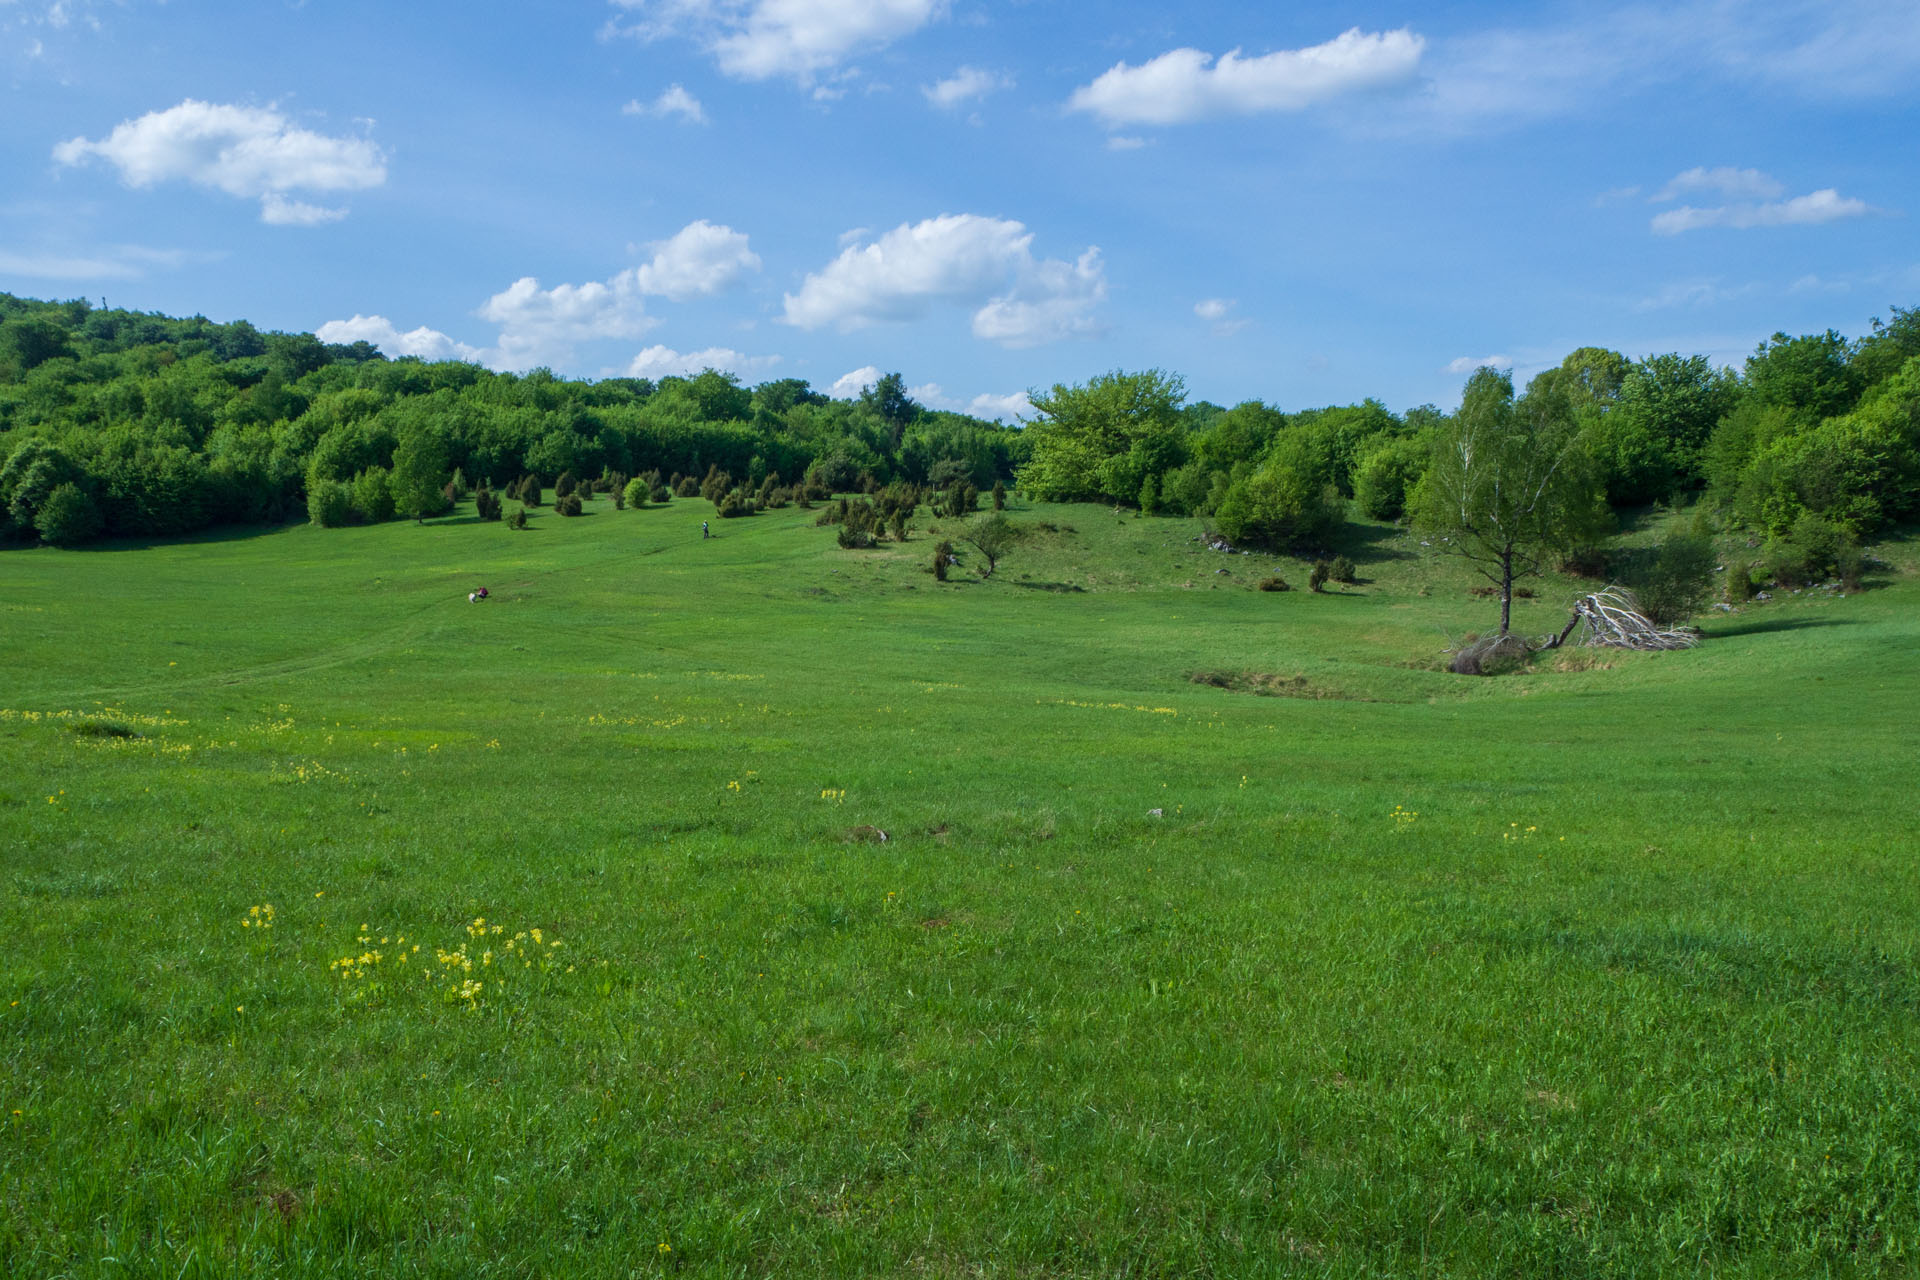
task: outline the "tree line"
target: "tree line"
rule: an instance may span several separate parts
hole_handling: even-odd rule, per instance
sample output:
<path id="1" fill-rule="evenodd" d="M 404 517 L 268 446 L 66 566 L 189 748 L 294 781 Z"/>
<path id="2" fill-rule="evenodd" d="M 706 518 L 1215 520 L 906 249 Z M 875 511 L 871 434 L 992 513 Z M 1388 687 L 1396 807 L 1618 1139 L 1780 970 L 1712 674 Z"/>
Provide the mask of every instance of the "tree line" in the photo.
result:
<path id="1" fill-rule="evenodd" d="M 1791 546 L 1860 538 L 1920 511 L 1920 309 L 1895 308 L 1865 336 L 1775 334 L 1734 370 L 1682 352 L 1633 357 L 1603 348 L 1579 348 L 1517 393 L 1507 373 L 1479 370 L 1454 414 L 1427 405 L 1396 414 L 1379 401 L 1286 412 L 1254 399 L 1232 407 L 1188 399 L 1182 378 L 1160 370 L 1108 374 L 1035 394 L 1033 419 L 1021 430 L 915 404 L 895 372 L 848 401 L 829 398 L 795 377 L 745 387 L 732 375 L 586 380 L 492 372 L 468 363 L 386 359 L 368 344 L 332 345 L 295 333 L 0 295 L 0 538 L 75 543 L 97 536 L 169 536 L 220 524 L 273 522 L 315 509 L 324 523 L 422 514 L 442 487 L 426 470 L 501 489 L 563 477 L 724 476 L 745 492 L 805 484 L 834 493 L 898 482 L 937 489 L 1012 481 L 1038 501 L 1097 501 L 1157 513 L 1203 516 L 1234 543 L 1306 550 L 1326 543 L 1350 510 L 1376 520 L 1434 519 L 1444 485 L 1457 500 L 1466 482 L 1443 464 L 1469 431 L 1528 440 L 1531 452 L 1550 451 L 1560 541 L 1597 538 L 1609 510 L 1697 498 L 1727 521 Z"/>
<path id="2" fill-rule="evenodd" d="M 99 537 L 167 537 L 220 525 L 278 523 L 318 509 L 355 521 L 409 516 L 454 473 L 500 489 L 530 476 L 549 486 L 560 476 L 724 473 L 756 489 L 771 475 L 795 484 L 810 474 L 839 489 L 897 480 L 943 487 L 961 479 L 982 488 L 1011 478 L 1025 457 L 1022 433 L 966 415 L 926 408 L 907 395 L 899 373 L 884 376 L 855 399 L 832 399 L 795 377 L 748 386 L 713 369 L 692 377 L 565 379 L 541 368 L 521 376 L 454 361 L 388 360 L 368 343 L 323 344 L 310 334 L 264 333 L 244 321 L 228 324 L 0 295 L 0 541 L 78 544 Z M 430 486 L 413 475 L 425 458 L 447 472 Z"/>

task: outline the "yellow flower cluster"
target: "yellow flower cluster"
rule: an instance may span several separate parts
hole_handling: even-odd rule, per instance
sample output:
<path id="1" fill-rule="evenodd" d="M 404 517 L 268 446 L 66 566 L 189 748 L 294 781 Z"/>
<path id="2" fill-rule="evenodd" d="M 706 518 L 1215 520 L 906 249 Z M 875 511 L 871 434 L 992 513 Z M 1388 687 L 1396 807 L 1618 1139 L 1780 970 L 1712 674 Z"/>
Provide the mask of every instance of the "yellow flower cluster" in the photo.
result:
<path id="1" fill-rule="evenodd" d="M 821 791 L 820 798 L 833 803 L 843 803 L 846 796 L 845 789 L 826 788 Z"/>
<path id="2" fill-rule="evenodd" d="M 727 790 L 737 793 L 742 790 L 740 782 L 734 779 L 727 784 Z"/>
<path id="3" fill-rule="evenodd" d="M 316 759 L 305 762 L 293 762 L 283 768 L 278 764 L 273 765 L 269 774 L 269 782 L 279 784 L 305 785 L 320 781 L 346 782 L 349 778 L 345 771 L 330 769 Z"/>
<path id="4" fill-rule="evenodd" d="M 521 969 L 550 974 L 560 969 L 561 940 L 547 937 L 539 927 L 508 934 L 505 927 L 477 916 L 463 928 L 468 939 L 451 948 L 434 946 L 431 963 L 422 958 L 415 964 L 423 983 L 438 990 L 445 1002 L 478 1008 L 485 993 L 505 989 L 513 961 L 519 960 Z M 353 998 L 361 1003 L 382 992 L 381 973 L 402 970 L 423 950 L 420 942 L 409 942 L 406 934 L 376 936 L 370 925 L 362 924 L 356 941 L 357 951 L 331 961 L 328 968 L 343 981 L 356 985 Z M 567 963 L 563 972 L 574 973 L 575 966 Z M 475 972 L 492 975 L 483 979 Z"/>
<path id="5" fill-rule="evenodd" d="M 1509 829 L 1501 833 L 1503 840 L 1530 840 L 1539 829 L 1535 826 L 1530 825 L 1521 830 L 1519 823 L 1509 823 Z"/>
<path id="6" fill-rule="evenodd" d="M 1397 804 L 1389 815 L 1397 827 L 1402 829 L 1414 823 L 1418 817 L 1418 811 L 1408 810 Z"/>
<path id="7" fill-rule="evenodd" d="M 242 918 L 240 927 L 247 928 L 269 929 L 274 925 L 275 909 L 271 903 L 250 906 L 247 916 Z"/>
<path id="8" fill-rule="evenodd" d="M 1169 707 L 1154 707 L 1116 702 L 1110 703 L 1085 702 L 1072 699 L 1056 699 L 1038 699 L 1039 704 L 1050 704 L 1092 709 L 1109 709 L 1169 716 L 1178 716 L 1177 710 Z"/>

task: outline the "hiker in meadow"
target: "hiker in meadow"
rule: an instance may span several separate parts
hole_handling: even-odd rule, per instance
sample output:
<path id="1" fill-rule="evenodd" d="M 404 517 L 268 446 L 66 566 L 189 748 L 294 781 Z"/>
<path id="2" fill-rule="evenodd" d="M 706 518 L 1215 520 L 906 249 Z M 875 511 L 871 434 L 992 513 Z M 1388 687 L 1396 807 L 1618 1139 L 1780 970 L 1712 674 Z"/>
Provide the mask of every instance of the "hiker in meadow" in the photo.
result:
<path id="1" fill-rule="evenodd" d="M 703 520 L 702 527 L 702 535 L 704 540 L 710 537 L 709 522 Z"/>

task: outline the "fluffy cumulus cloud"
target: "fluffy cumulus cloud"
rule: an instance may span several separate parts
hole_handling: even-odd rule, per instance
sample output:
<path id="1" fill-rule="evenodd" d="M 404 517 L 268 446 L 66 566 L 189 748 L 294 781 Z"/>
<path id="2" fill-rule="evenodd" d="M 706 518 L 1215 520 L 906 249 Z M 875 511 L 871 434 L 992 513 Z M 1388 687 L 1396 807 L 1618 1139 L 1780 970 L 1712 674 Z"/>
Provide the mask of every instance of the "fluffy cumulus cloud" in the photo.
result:
<path id="1" fill-rule="evenodd" d="M 877 366 L 868 365 L 849 372 L 836 379 L 828 388 L 826 394 L 835 399 L 850 399 L 859 396 L 864 390 L 878 382 L 883 375 Z"/>
<path id="2" fill-rule="evenodd" d="M 292 198 L 289 192 L 325 193 L 361 190 L 382 185 L 387 175 L 384 153 L 366 138 L 328 136 L 295 126 L 274 108 L 188 101 L 119 124 L 103 139 L 73 138 L 54 147 L 53 158 L 63 166 L 80 166 L 98 158 L 114 166 L 127 186 L 143 188 L 170 181 L 184 181 L 239 197 L 261 200 L 262 220 L 275 225 L 312 226 L 342 218 L 346 210 L 316 205 Z"/>
<path id="3" fill-rule="evenodd" d="M 622 109 L 624 115 L 664 118 L 676 116 L 689 123 L 704 124 L 709 122 L 701 102 L 676 82 L 649 103 L 642 103 L 637 99 L 629 101 Z"/>
<path id="4" fill-rule="evenodd" d="M 982 98 L 993 92 L 1011 87 L 1013 82 L 1011 78 L 964 65 L 952 76 L 922 88 L 922 93 L 931 104 L 942 109 L 954 109 L 970 101 Z"/>
<path id="5" fill-rule="evenodd" d="M 743 80 L 789 78 L 808 86 L 822 73 L 839 67 L 856 54 L 885 46 L 924 27 L 946 12 L 947 0 L 611 0 L 630 15 L 630 22 L 609 24 L 608 32 L 654 39 L 673 34 L 689 34 L 704 44 L 724 73 Z"/>
<path id="6" fill-rule="evenodd" d="M 1443 372 L 1454 375 L 1462 375 L 1469 374 L 1482 367 L 1489 367 L 1499 370 L 1512 370 L 1514 363 L 1513 359 L 1507 355 L 1497 354 L 1481 357 L 1457 357 L 1444 366 Z"/>
<path id="7" fill-rule="evenodd" d="M 1841 196 L 1834 187 L 1780 200 L 1787 188 L 1775 179 L 1757 169 L 1697 168 L 1679 174 L 1651 199 L 1654 203 L 1667 202 L 1685 195 L 1717 196 L 1726 203 L 1696 207 L 1688 203 L 1656 214 L 1650 222 L 1653 233 L 1668 236 L 1706 228 L 1744 229 L 1818 224 L 1870 214 L 1875 210 L 1861 199 Z"/>
<path id="8" fill-rule="evenodd" d="M 587 342 L 640 337 L 660 322 L 646 312 L 646 297 L 657 296 L 676 301 L 717 293 L 762 265 L 745 234 L 699 219 L 667 239 L 647 246 L 654 252 L 649 262 L 601 281 L 541 288 L 537 279 L 525 276 L 488 300 L 477 314 L 500 327 L 497 348 L 489 354 L 489 363 L 519 370 L 543 364 L 559 367 L 571 363 L 577 346 Z"/>
<path id="9" fill-rule="evenodd" d="M 1033 407 L 1027 392 L 1021 391 L 1005 394 L 982 393 L 967 400 L 948 395 L 939 383 L 928 383 L 908 388 L 908 395 L 916 401 L 931 408 L 963 412 L 982 419 L 1008 421 L 1032 413 Z M 876 373 L 870 367 L 848 377 Z"/>
<path id="10" fill-rule="evenodd" d="M 1095 114 L 1111 127 L 1129 124 L 1168 125 L 1215 117 L 1300 110 L 1345 94 L 1408 80 L 1418 68 L 1426 41 L 1408 29 L 1368 34 L 1354 28 L 1321 45 L 1245 58 L 1237 48 L 1218 58 L 1191 47 L 1172 50 L 1137 67 L 1121 62 L 1070 96 L 1069 108 Z"/>
<path id="11" fill-rule="evenodd" d="M 749 248 L 749 237 L 726 226 L 696 220 L 669 239 L 648 245 L 655 253 L 650 262 L 634 270 L 634 282 L 641 293 L 663 296 L 675 302 L 719 292 L 745 275 L 761 269 L 761 259 Z"/>
<path id="12" fill-rule="evenodd" d="M 1031 233 L 1018 221 L 963 214 L 945 215 L 898 227 L 870 242 L 849 244 L 830 264 L 807 276 L 798 292 L 785 295 L 784 321 L 806 330 L 830 327 L 846 332 L 879 323 L 912 321 L 942 305 L 970 309 L 974 336 L 1010 347 L 1032 346 L 1097 331 L 1094 311 L 1107 294 L 1104 268 L 1097 248 L 1089 248 L 1074 261 L 1034 258 Z"/>
<path id="13" fill-rule="evenodd" d="M 606 281 L 541 289 L 535 277 L 523 277 L 492 297 L 479 309 L 479 316 L 499 326 L 498 349 L 490 363 L 516 370 L 542 365 L 563 366 L 571 362 L 576 345 L 589 341 L 638 337 L 660 322 L 645 313 L 644 299 L 631 270 Z"/>
<path id="14" fill-rule="evenodd" d="M 624 371 L 627 376 L 657 379 L 669 376 L 692 376 L 709 368 L 747 378 L 762 374 L 781 361 L 779 356 L 750 356 L 730 348 L 712 347 L 695 351 L 679 352 L 663 345 L 652 345 L 637 353 Z"/>
<path id="15" fill-rule="evenodd" d="M 426 360 L 445 360 L 482 361 L 486 353 L 479 349 L 460 342 L 441 332 L 423 326 L 403 333 L 384 316 L 356 314 L 350 320 L 325 322 L 315 330 L 315 335 L 322 343 L 349 344 L 360 341 L 367 341 L 390 358 L 410 356 Z"/>

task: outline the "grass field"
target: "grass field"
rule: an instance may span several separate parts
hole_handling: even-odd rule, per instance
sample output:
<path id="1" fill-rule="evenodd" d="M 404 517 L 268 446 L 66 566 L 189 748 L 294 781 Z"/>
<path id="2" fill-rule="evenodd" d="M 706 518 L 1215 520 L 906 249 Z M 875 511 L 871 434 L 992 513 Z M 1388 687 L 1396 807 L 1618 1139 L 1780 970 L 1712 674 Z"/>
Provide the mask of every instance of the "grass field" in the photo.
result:
<path id="1" fill-rule="evenodd" d="M 1389 1276 L 1911 1275 L 1920 1264 L 1920 888 L 1914 840 L 1920 591 L 1911 544 L 1894 541 L 1864 594 L 1813 593 L 1708 618 L 1698 651 L 1574 659 L 1491 681 L 1445 675 L 1438 650 L 1498 614 L 1403 532 L 1359 526 L 1360 586 L 1312 596 L 1301 565 L 1204 551 L 1195 523 L 1060 506 L 1015 511 L 1031 535 L 990 581 L 933 581 L 929 530 L 902 546 L 848 553 L 800 510 L 724 522 L 686 501 L 510 530 L 465 519 L 0 558 L 0 1272 L 10 1276 L 621 1276 L 636 1275 Z M 1571 587 L 1549 581 L 1515 624 L 1556 631 Z M 1296 591 L 1249 589 L 1278 567 Z"/>

